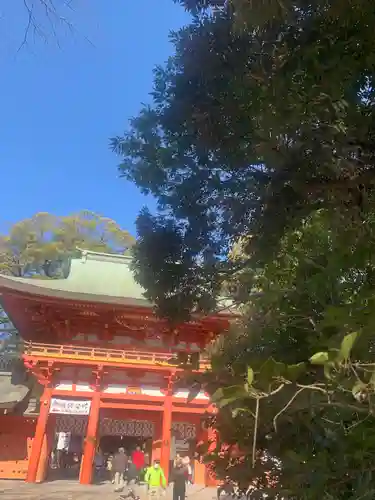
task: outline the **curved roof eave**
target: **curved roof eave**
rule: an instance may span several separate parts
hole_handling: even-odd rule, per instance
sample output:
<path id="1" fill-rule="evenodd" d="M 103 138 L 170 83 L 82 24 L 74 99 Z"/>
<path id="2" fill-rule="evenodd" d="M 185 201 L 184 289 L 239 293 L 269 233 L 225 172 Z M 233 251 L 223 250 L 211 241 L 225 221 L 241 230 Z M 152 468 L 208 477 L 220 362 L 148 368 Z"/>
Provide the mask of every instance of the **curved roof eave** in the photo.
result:
<path id="1" fill-rule="evenodd" d="M 15 292 L 19 294 L 45 298 L 58 299 L 74 302 L 78 302 L 93 303 L 150 309 L 154 308 L 154 304 L 144 298 L 117 296 L 74 291 L 61 288 L 67 284 L 67 280 L 63 279 L 40 280 L 40 279 L 21 278 L 10 276 L 0 275 L 0 295 L 7 291 L 10 293 Z M 228 299 L 226 307 L 222 310 L 213 313 L 208 316 L 212 319 L 215 318 L 232 318 L 239 315 L 231 309 L 232 303 Z M 199 319 L 200 315 L 192 313 L 193 318 Z"/>
<path id="2" fill-rule="evenodd" d="M 74 301 L 109 304 L 128 306 L 135 306 L 148 308 L 152 308 L 153 304 L 146 299 L 127 297 L 121 297 L 97 294 L 79 292 L 48 286 L 65 280 L 37 280 L 0 275 L 0 293 L 9 292 L 16 292 L 27 295 L 34 296 L 54 298 Z"/>

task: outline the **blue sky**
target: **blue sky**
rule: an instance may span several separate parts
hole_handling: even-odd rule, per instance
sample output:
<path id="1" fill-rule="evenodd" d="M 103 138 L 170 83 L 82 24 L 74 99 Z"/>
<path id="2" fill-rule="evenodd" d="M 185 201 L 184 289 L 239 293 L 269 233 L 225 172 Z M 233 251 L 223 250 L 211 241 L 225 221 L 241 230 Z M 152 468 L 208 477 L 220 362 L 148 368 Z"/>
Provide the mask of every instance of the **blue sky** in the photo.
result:
<path id="1" fill-rule="evenodd" d="M 23 0 L 10 0 L 0 13 L 0 28 L 3 38 L 0 53 L 1 90 L 0 139 L 1 199 L 0 232 L 6 232 L 12 223 L 42 211 L 63 215 L 83 209 L 92 210 L 114 219 L 134 233 L 134 220 L 142 204 L 153 204 L 139 193 L 136 187 L 119 178 L 116 167 L 120 160 L 108 149 L 108 139 L 126 130 L 129 118 L 137 113 L 141 102 L 147 102 L 152 85 L 152 70 L 155 65 L 164 62 L 174 49 L 168 40 L 169 30 L 179 28 L 188 22 L 187 14 L 170 0 L 73 0 L 74 11 L 59 11 L 74 27 L 73 34 L 62 24 L 54 23 L 59 46 L 42 10 L 34 11 L 47 41 L 30 31 L 27 44 L 18 51 L 22 43 L 28 19 Z M 57 6 L 63 0 L 55 0 Z"/>

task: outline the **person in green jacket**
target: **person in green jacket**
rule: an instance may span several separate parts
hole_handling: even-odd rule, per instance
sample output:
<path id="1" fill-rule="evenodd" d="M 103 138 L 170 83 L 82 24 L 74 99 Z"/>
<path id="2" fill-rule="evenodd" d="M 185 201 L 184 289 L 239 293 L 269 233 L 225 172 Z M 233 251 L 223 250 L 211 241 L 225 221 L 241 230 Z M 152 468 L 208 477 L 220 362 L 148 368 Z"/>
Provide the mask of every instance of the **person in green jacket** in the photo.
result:
<path id="1" fill-rule="evenodd" d="M 165 475 L 163 470 L 160 466 L 160 462 L 157 460 L 155 460 L 152 466 L 147 469 L 145 476 L 145 481 L 148 486 L 148 496 L 149 500 L 153 499 L 154 500 L 159 500 L 161 495 L 161 488 L 166 489 L 166 480 Z"/>

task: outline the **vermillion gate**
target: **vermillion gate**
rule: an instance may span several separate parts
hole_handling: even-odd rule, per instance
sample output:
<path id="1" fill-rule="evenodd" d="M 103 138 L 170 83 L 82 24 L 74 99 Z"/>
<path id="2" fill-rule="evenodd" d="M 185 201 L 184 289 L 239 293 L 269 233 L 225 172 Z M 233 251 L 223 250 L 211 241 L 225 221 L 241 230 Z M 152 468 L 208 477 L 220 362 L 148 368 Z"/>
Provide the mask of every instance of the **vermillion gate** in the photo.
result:
<path id="1" fill-rule="evenodd" d="M 191 321 L 171 330 L 167 323 L 154 316 L 152 305 L 144 299 L 143 291 L 135 282 L 129 267 L 129 257 L 82 251 L 82 258 L 72 260 L 69 276 L 65 279 L 43 280 L 0 276 L 1 304 L 26 342 L 22 361 L 43 387 L 39 411 L 31 417 L 9 414 L 0 416 L 0 478 L 20 478 L 32 482 L 45 480 L 54 433 L 61 430 L 73 432 L 84 437 L 83 452 L 79 480 L 84 485 L 92 482 L 94 454 L 101 435 L 141 436 L 152 440 L 152 458 L 159 458 L 168 477 L 172 436 L 181 441 L 192 441 L 207 439 L 207 431 L 203 430 L 202 419 L 215 411 L 206 394 L 200 392 L 192 402 L 187 402 L 188 390 L 178 380 L 182 370 L 177 367 L 176 358 L 190 355 L 196 371 L 204 370 L 207 364 L 198 354 L 211 339 L 228 328 L 230 315 L 221 314 Z M 205 465 L 195 462 L 195 483 L 205 484 L 209 481 Z M 77 415 L 57 414 L 62 405 L 87 414 Z"/>

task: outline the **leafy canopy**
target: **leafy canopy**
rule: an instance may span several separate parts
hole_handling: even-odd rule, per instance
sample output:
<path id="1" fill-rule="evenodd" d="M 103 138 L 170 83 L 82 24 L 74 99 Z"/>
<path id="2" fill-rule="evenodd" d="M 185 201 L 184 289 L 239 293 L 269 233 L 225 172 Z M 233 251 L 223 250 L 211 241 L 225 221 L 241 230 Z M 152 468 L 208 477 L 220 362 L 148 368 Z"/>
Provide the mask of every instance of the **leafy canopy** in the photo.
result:
<path id="1" fill-rule="evenodd" d="M 255 272 L 249 267 L 233 276 L 245 304 L 243 316 L 230 335 L 217 341 L 211 348 L 212 371 L 193 381 L 204 385 L 220 409 L 215 424 L 219 430 L 222 443 L 241 447 L 241 458 L 233 458 L 230 453 L 222 454 L 220 449 L 206 460 L 214 460 L 220 475 L 228 474 L 245 487 L 254 479 L 266 490 L 272 480 L 287 494 L 303 498 L 359 498 L 365 491 L 368 499 L 373 493 L 372 456 L 374 449 L 374 376 L 375 368 L 373 331 L 374 327 L 373 301 L 374 293 L 372 249 L 374 233 L 373 216 L 363 221 L 363 240 L 350 223 L 344 232 L 342 221 L 337 232 L 326 212 L 320 211 L 304 221 L 303 226 L 286 234 L 273 261 Z M 246 261 L 248 257 L 239 245 L 231 255 L 232 259 Z M 264 454 L 281 459 L 282 470 L 276 461 L 260 459 Z M 271 493 L 275 494 L 280 489 L 273 487 Z M 249 284 L 255 292 L 249 294 Z"/>
<path id="2" fill-rule="evenodd" d="M 59 261 L 77 255 L 77 249 L 87 249 L 100 252 L 115 253 L 125 253 L 134 243 L 134 239 L 129 232 L 121 229 L 119 225 L 112 220 L 89 211 L 83 211 L 78 213 L 61 217 L 42 212 L 29 219 L 22 220 L 11 227 L 8 235 L 0 237 L 0 273 L 9 274 L 20 277 L 27 276 L 38 276 L 53 277 L 53 265 Z"/>
<path id="3" fill-rule="evenodd" d="M 240 447 L 240 457 L 218 448 L 206 458 L 215 462 L 217 472 L 247 485 L 255 479 L 265 489 L 273 482 L 272 494 L 283 488 L 291 498 L 317 499 L 374 498 L 373 458 L 375 441 L 373 413 L 374 239 L 374 90 L 375 48 L 373 43 L 374 9 L 370 0 L 265 1 L 255 2 L 233 1 L 225 14 L 210 18 L 203 2 L 188 0 L 181 2 L 193 13 L 192 23 L 171 36 L 176 51 L 166 64 L 155 69 L 152 105 L 143 107 L 125 134 L 112 140 L 112 147 L 121 157 L 120 173 L 157 198 L 158 215 L 143 211 L 138 220 L 139 239 L 135 249 L 137 277 L 162 314 L 178 320 L 186 319 L 193 308 L 210 311 L 223 288 L 232 295 L 243 315 L 231 334 L 212 348 L 212 370 L 195 382 L 205 385 L 220 409 L 215 423 L 225 444 Z"/>
<path id="4" fill-rule="evenodd" d="M 344 217 L 364 206 L 373 183 L 374 165 L 374 90 L 373 80 L 375 60 L 372 29 L 375 14 L 371 2 L 361 1 L 287 2 L 277 16 L 271 6 L 281 5 L 277 0 L 269 2 L 235 2 L 227 15 L 212 18 L 200 12 L 189 25 L 170 36 L 176 51 L 166 64 L 155 69 L 152 105 L 143 107 L 125 134 L 112 140 L 112 147 L 122 158 L 119 172 L 158 200 L 160 210 L 156 218 L 144 210 L 138 221 L 139 243 L 136 253 L 140 269 L 145 268 L 157 278 L 139 277 L 164 314 L 182 314 L 187 308 L 212 306 L 211 297 L 219 292 L 216 277 L 227 271 L 223 258 L 240 235 L 254 235 L 250 242 L 253 265 L 261 265 L 272 257 L 284 232 L 289 228 L 297 227 L 313 210 L 324 208 L 340 211 Z M 199 293 L 194 300 L 197 284 L 193 277 L 206 277 L 204 286 L 201 278 L 198 285 Z M 200 2 L 189 1 L 187 7 L 200 9 Z"/>

